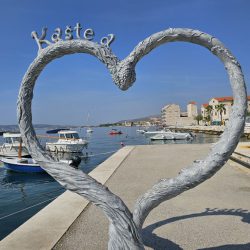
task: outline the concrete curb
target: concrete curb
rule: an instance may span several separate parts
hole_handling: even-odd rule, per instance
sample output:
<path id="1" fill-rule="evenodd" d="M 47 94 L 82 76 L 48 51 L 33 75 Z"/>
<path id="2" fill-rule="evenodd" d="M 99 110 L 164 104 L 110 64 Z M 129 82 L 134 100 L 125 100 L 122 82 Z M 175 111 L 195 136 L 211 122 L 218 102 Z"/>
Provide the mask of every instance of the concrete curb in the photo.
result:
<path id="1" fill-rule="evenodd" d="M 238 166 L 242 166 L 246 168 L 250 169 L 250 163 L 243 158 L 243 161 L 241 156 L 240 159 L 237 155 L 237 157 L 233 157 L 236 155 L 234 153 L 233 156 L 230 157 L 231 162 L 235 162 L 233 163 L 240 165 Z"/>
<path id="2" fill-rule="evenodd" d="M 10 234 L 0 242 L 0 249 L 5 250 L 14 249 L 22 250 L 41 249 L 45 250 L 52 249 L 76 219 L 82 212 L 86 208 L 89 203 L 86 199 L 76 194 L 69 191 L 66 191 L 56 199 L 43 209 Z M 132 151 L 136 147 L 132 146 L 128 146 L 121 149 L 110 157 L 91 172 L 90 175 L 104 185 L 116 170 Z"/>
<path id="3" fill-rule="evenodd" d="M 240 142 L 237 147 L 233 154 L 231 155 L 230 159 L 236 163 L 247 168 L 250 168 L 250 150 L 249 152 L 250 147 L 250 143 L 248 142 Z"/>

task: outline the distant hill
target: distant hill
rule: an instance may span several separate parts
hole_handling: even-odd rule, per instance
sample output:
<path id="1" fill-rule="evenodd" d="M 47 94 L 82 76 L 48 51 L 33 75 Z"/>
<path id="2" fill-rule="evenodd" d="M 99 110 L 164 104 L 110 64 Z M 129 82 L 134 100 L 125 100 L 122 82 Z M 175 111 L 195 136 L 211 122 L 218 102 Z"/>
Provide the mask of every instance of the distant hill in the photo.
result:
<path id="1" fill-rule="evenodd" d="M 128 122 L 133 122 L 144 121 L 148 121 L 152 118 L 159 118 L 162 116 L 158 114 L 159 115 L 152 115 L 144 117 L 132 119 L 123 120 L 116 122 L 119 123 L 124 123 L 125 121 Z"/>
<path id="2" fill-rule="evenodd" d="M 0 131 L 18 131 L 19 129 L 17 125 L 0 125 Z"/>
<path id="3" fill-rule="evenodd" d="M 37 129 L 49 129 L 64 128 L 75 128 L 80 126 L 72 125 L 68 125 L 70 124 L 66 125 L 57 125 L 41 124 L 34 124 L 34 128 Z"/>
<path id="4" fill-rule="evenodd" d="M 74 128 L 79 126 L 67 125 L 58 125 L 42 124 L 35 124 L 33 125 L 35 129 L 45 129 L 47 130 L 61 128 Z M 19 131 L 19 129 L 18 125 L 0 125 L 0 131 Z"/>

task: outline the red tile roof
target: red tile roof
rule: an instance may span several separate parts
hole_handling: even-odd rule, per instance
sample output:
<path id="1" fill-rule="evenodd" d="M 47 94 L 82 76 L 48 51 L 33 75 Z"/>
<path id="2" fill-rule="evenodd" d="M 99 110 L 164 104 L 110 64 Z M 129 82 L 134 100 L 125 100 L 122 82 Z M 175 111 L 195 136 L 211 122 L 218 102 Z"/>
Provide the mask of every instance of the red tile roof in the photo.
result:
<path id="1" fill-rule="evenodd" d="M 196 105 L 196 102 L 194 101 L 190 101 L 189 104 L 193 104 Z"/>
<path id="2" fill-rule="evenodd" d="M 215 99 L 219 102 L 233 101 L 233 97 L 231 96 L 228 96 L 224 97 L 217 97 L 213 98 Z"/>
<path id="3" fill-rule="evenodd" d="M 205 108 L 210 104 L 205 103 L 207 104 L 203 104 L 201 105 Z"/>
<path id="4" fill-rule="evenodd" d="M 233 101 L 233 97 L 231 96 L 227 96 L 225 97 L 214 97 L 214 100 L 215 98 L 218 102 L 222 102 Z M 248 96 L 247 99 L 250 100 L 250 96 Z"/>

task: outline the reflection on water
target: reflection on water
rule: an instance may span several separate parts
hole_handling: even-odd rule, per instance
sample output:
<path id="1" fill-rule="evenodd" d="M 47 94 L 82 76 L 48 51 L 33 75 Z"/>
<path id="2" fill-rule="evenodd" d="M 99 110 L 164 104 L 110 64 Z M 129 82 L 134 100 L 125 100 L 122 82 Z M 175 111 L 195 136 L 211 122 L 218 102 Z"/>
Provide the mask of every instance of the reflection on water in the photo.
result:
<path id="1" fill-rule="evenodd" d="M 0 165 L 0 183 L 1 187 L 0 192 L 0 225 L 1 223 L 0 232 L 0 239 L 7 235 L 10 232 L 20 225 L 47 204 L 48 204 L 47 200 L 51 200 L 52 198 L 57 196 L 63 192 L 63 188 L 55 182 L 53 178 L 46 173 L 32 174 L 16 173 L 11 171 L 6 170 Z M 44 203 L 28 210 L 8 217 L 4 217 L 16 212 L 44 201 Z"/>
<path id="2" fill-rule="evenodd" d="M 46 184 L 54 181 L 52 177 L 51 177 L 46 173 L 36 173 L 32 174 L 18 173 L 10 171 L 4 171 L 2 177 L 0 181 L 1 188 L 11 188 L 16 187 L 20 185 L 33 185 Z"/>
<path id="3" fill-rule="evenodd" d="M 64 190 L 55 180 L 46 173 L 28 174 L 11 172 L 6 170 L 0 164 L 0 225 L 0 240 L 20 225 L 38 211 L 45 206 L 55 197 L 61 194 Z M 95 128 L 93 133 L 86 133 L 86 129 L 78 130 L 81 137 L 85 137 L 89 141 L 88 148 L 81 154 L 77 154 L 61 153 L 57 155 L 53 154 L 53 156 L 58 160 L 69 160 L 78 155 L 82 160 L 79 166 L 81 170 L 87 173 L 101 163 L 124 145 L 166 144 L 172 144 L 187 143 L 191 144 L 196 143 L 213 143 L 218 140 L 218 136 L 210 135 L 197 134 L 193 140 L 185 141 L 186 140 L 168 141 L 151 141 L 142 134 L 138 134 L 135 127 L 120 127 L 119 130 L 122 130 L 123 134 L 122 135 L 110 136 L 109 132 L 112 128 Z M 16 214 L 6 217 L 11 214 L 37 204 L 42 203 L 42 204 Z M 38 130 L 36 134 L 45 134 L 45 130 Z M 45 139 L 40 143 L 45 144 Z"/>

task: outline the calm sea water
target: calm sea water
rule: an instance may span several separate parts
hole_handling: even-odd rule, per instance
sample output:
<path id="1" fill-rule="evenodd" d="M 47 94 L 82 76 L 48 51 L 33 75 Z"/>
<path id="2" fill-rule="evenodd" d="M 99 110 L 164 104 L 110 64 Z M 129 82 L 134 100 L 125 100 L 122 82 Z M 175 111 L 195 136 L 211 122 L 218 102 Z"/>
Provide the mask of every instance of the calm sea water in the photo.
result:
<path id="1" fill-rule="evenodd" d="M 47 174 L 33 174 L 15 173 L 4 169 L 2 164 L 0 166 L 0 240 L 10 233 L 20 225 L 31 217 L 55 198 L 65 191 L 56 181 Z M 89 157 L 83 159 L 79 167 L 84 172 L 88 173 L 114 153 L 121 148 L 121 143 L 128 145 L 138 145 L 153 144 L 150 140 L 143 135 L 136 132 L 136 127 L 118 127 L 116 128 L 122 130 L 123 134 L 114 136 L 109 135 L 110 128 L 94 128 L 94 133 L 87 135 L 86 129 L 78 130 L 81 137 L 86 137 L 89 142 L 87 150 Z M 193 141 L 161 141 L 153 142 L 154 144 L 171 143 L 212 143 L 217 141 L 219 137 L 217 136 L 201 134 L 197 134 Z M 45 131 L 39 130 L 36 134 L 45 134 Z M 46 143 L 42 139 L 41 144 Z M 70 156 L 65 155 L 66 158 Z"/>

